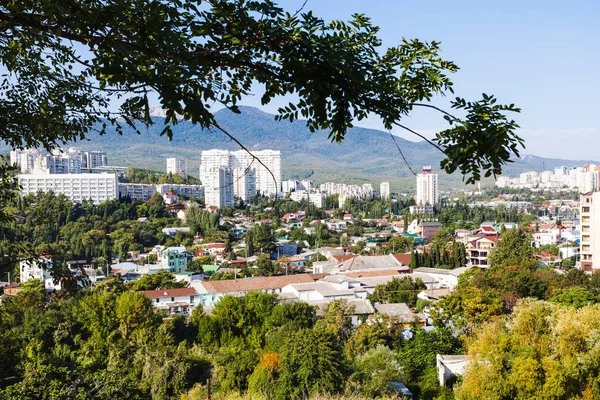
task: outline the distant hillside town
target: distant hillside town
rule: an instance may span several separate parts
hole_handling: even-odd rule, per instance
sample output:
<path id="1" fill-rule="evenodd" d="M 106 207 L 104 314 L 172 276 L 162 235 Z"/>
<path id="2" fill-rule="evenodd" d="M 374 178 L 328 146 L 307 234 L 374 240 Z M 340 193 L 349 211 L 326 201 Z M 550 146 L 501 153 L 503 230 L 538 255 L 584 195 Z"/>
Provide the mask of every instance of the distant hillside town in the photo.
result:
<path id="1" fill-rule="evenodd" d="M 518 178 L 512 178 L 501 176 L 496 180 L 496 186 L 500 188 L 533 189 L 543 189 L 563 191 L 578 189 L 580 193 L 587 193 L 595 191 L 600 188 L 600 166 L 592 164 L 586 164 L 580 167 L 572 167 L 562 166 L 557 168 L 552 171 L 545 171 L 540 173 L 533 171 L 521 173 Z"/>

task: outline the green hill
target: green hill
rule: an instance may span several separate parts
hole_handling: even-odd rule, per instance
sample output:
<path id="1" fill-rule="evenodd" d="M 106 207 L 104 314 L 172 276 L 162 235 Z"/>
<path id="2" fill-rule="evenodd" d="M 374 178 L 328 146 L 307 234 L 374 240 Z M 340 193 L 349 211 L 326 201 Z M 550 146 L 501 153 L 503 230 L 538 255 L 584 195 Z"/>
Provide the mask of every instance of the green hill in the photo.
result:
<path id="1" fill-rule="evenodd" d="M 282 151 L 282 170 L 284 179 L 297 178 L 311 178 L 317 182 L 332 181 L 351 183 L 371 182 L 377 186 L 382 180 L 391 182 L 393 191 L 414 190 L 415 179 L 402 159 L 390 135 L 382 131 L 357 127 L 351 129 L 342 144 L 331 143 L 326 132 L 310 133 L 302 121 L 278 122 L 271 115 L 251 107 L 240 107 L 241 114 L 235 114 L 226 109 L 216 112 L 216 118 L 220 125 L 238 139 L 251 150 L 272 149 Z M 161 171 L 166 169 L 165 157 L 180 156 L 187 158 L 190 171 L 197 177 L 201 151 L 215 148 L 237 150 L 238 146 L 221 132 L 204 130 L 189 122 L 182 122 L 175 126 L 172 142 L 165 136 L 160 136 L 162 121 L 161 117 L 154 117 L 157 123 L 141 135 L 137 135 L 130 129 L 121 136 L 113 132 L 103 136 L 91 133 L 88 140 L 74 144 L 85 149 L 99 149 L 107 151 L 110 165 L 135 166 L 141 168 L 149 168 Z M 423 165 L 431 165 L 438 170 L 442 154 L 423 141 L 415 142 L 395 137 L 409 164 L 417 173 Z M 533 156 L 526 156 L 506 167 L 505 174 L 511 175 L 530 170 L 552 169 L 556 166 L 582 164 L 583 162 L 542 158 Z M 462 177 L 458 174 L 440 176 L 440 187 L 445 189 L 462 185 Z M 491 179 L 483 183 L 489 184 Z"/>

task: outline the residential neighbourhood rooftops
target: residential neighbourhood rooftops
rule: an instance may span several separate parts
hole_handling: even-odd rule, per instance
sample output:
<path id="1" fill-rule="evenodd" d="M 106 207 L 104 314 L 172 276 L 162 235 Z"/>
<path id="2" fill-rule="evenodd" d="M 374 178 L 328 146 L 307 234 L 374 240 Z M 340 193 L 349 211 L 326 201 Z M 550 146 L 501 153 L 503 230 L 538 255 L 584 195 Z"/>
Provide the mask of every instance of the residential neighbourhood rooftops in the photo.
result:
<path id="1" fill-rule="evenodd" d="M 278 289 L 289 284 L 300 283 L 313 283 L 317 279 L 315 275 L 301 274 L 296 275 L 248 278 L 234 280 L 210 281 L 202 283 L 207 293 L 232 293 L 255 290 Z"/>
<path id="2" fill-rule="evenodd" d="M 164 298 L 170 297 L 193 296 L 197 293 L 194 288 L 189 287 L 187 288 L 165 289 L 161 289 L 146 291 L 141 292 L 146 296 L 151 299 Z"/>

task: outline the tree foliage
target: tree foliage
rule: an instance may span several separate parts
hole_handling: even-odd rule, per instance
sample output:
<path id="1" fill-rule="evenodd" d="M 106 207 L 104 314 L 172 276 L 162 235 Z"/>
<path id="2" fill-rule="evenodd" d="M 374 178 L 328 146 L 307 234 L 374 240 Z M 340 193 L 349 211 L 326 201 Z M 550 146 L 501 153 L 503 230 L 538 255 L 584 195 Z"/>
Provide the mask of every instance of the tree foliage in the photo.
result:
<path id="1" fill-rule="evenodd" d="M 211 2 L 207 4 L 195 0 L 161 1 L 72 2 L 62 0 L 41 4 L 32 1 L 5 3 L 0 8 L 0 61 L 12 78 L 1 83 L 0 113 L 5 130 L 1 138 L 13 147 L 52 147 L 57 143 L 84 138 L 91 128 L 105 133 L 111 125 L 121 132 L 124 125 L 140 130 L 138 123 L 153 124 L 149 110 L 151 94 L 158 98 L 166 116 L 163 132 L 169 136 L 179 117 L 207 128 L 217 127 L 210 105 L 217 102 L 238 113 L 237 102 L 250 93 L 253 82 L 264 86 L 261 103 L 266 104 L 278 97 L 294 94 L 298 99 L 279 109 L 278 119 L 305 119 L 309 130 L 325 129 L 332 140 L 341 141 L 355 120 L 361 120 L 370 115 L 377 116 L 388 130 L 397 124 L 416 107 L 437 108 L 426 103 L 435 96 L 453 93 L 453 84 L 448 75 L 459 69 L 454 63 L 441 58 L 439 43 L 402 39 L 399 45 L 383 50 L 378 28 L 364 15 L 354 14 L 350 21 L 325 21 L 309 12 L 287 13 L 271 1 Z M 498 105 L 494 97 L 483 94 L 483 100 L 471 102 L 457 97 L 450 106 L 465 113 L 463 118 L 441 111 L 451 127 L 436 136 L 437 145 L 446 156 L 441 165 L 448 173 L 459 169 L 471 182 L 485 176 L 498 174 L 511 155 L 518 156 L 523 142 L 514 132 L 518 125 L 503 114 L 520 110 L 512 105 Z"/>
<path id="2" fill-rule="evenodd" d="M 456 389 L 456 399 L 468 399 L 537 398 L 541 399 L 560 398 L 593 398 L 600 388 L 599 370 L 597 363 L 599 349 L 597 339 L 600 318 L 600 309 L 598 305 L 582 307 L 578 309 L 558 306 L 547 302 L 528 299 L 519 302 L 512 315 L 492 323 L 487 324 L 478 330 L 469 348 L 469 354 L 472 361 L 462 381 Z"/>

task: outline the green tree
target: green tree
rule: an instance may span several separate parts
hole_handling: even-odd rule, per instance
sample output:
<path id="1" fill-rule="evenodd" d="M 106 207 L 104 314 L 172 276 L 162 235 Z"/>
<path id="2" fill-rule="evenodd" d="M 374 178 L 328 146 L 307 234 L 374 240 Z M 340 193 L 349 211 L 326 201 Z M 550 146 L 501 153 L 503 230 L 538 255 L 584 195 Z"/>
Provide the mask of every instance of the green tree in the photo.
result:
<path id="1" fill-rule="evenodd" d="M 237 102 L 251 91 L 254 82 L 264 86 L 263 104 L 291 93 L 298 94 L 298 99 L 279 110 L 278 118 L 292 120 L 304 117 L 309 130 L 326 129 L 333 140 L 341 141 L 354 121 L 373 115 L 379 117 L 388 130 L 417 107 L 437 108 L 425 103 L 435 96 L 453 92 L 453 84 L 447 75 L 456 71 L 458 66 L 439 57 L 439 43 L 404 39 L 399 46 L 382 50 L 377 28 L 365 15 L 355 14 L 350 22 L 326 22 L 310 13 L 288 14 L 274 3 L 265 1 L 218 2 L 204 8 L 194 1 L 151 3 L 147 1 L 79 2 L 74 6 L 66 0 L 40 5 L 31 1 L 3 4 L 0 10 L 1 62 L 14 79 L 3 81 L 0 114 L 5 116 L 1 126 L 9 127 L 1 137 L 8 145 L 19 148 L 52 146 L 60 142 L 84 138 L 92 127 L 104 134 L 112 124 L 121 132 L 126 125 L 138 131 L 137 121 L 151 125 L 149 93 L 154 93 L 166 113 L 164 132 L 170 137 L 178 118 L 189 120 L 205 128 L 219 128 L 210 107 L 211 102 L 217 102 L 238 113 Z M 464 118 L 443 114 L 451 126 L 436 136 L 437 146 L 446 156 L 441 165 L 448 173 L 460 169 L 470 183 L 484 175 L 499 174 L 511 156 L 518 156 L 523 142 L 514 132 L 518 125 L 502 113 L 521 111 L 512 105 L 498 105 L 494 97 L 483 94 L 482 101 L 470 102 L 458 98 L 450 102 L 451 107 L 464 111 Z"/>
<path id="2" fill-rule="evenodd" d="M 322 330 L 312 329 L 303 329 L 294 333 L 282 353 L 282 360 L 276 392 L 280 398 L 297 398 L 304 397 L 317 393 L 334 393 L 342 391 L 350 370 L 339 340 L 335 335 Z"/>
<path id="3" fill-rule="evenodd" d="M 390 383 L 399 381 L 402 376 L 402 370 L 396 354 L 391 350 L 383 345 L 379 345 L 357 357 L 355 361 L 355 372 L 350 378 L 350 386 L 355 386 L 352 392 L 357 392 L 372 398 L 391 394 L 393 390 Z"/>
<path id="4" fill-rule="evenodd" d="M 135 291 L 140 291 L 160 289 L 167 289 L 180 288 L 185 286 L 185 283 L 176 281 L 174 276 L 165 270 L 161 270 L 157 272 L 152 274 L 147 274 L 136 280 L 128 284 L 131 289 Z"/>
<path id="5" fill-rule="evenodd" d="M 488 261 L 493 268 L 500 268 L 504 266 L 510 266 L 527 264 L 531 264 L 534 250 L 531 244 L 531 238 L 528 232 L 522 229 L 513 229 L 505 232 L 501 237 L 496 246 L 489 256 Z"/>
<path id="6" fill-rule="evenodd" d="M 372 295 L 368 296 L 372 302 L 387 303 L 405 303 L 410 307 L 416 306 L 417 296 L 421 291 L 427 288 L 419 277 L 413 281 L 413 277 L 403 277 L 401 278 L 395 278 L 384 285 L 377 285 L 374 290 Z"/>

